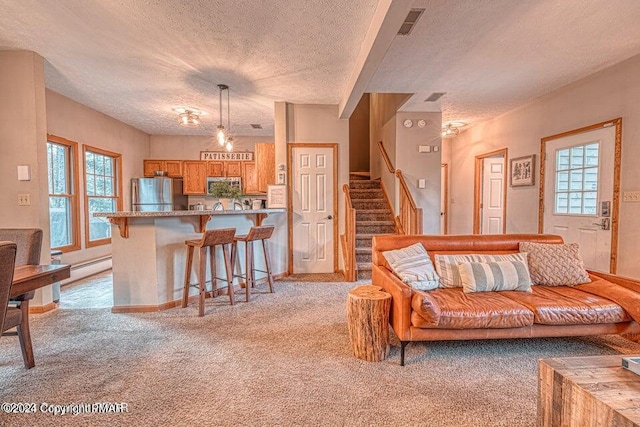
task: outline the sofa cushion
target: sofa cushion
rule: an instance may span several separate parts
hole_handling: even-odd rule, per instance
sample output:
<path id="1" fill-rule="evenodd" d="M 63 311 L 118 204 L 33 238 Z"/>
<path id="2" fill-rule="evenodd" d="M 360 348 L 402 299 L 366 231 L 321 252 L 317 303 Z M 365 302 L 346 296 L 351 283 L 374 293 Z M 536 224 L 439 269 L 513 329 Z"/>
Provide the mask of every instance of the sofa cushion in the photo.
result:
<path id="1" fill-rule="evenodd" d="M 444 289 L 440 288 L 429 292 L 415 291 L 412 297 L 412 307 L 417 316 L 412 316 L 412 326 L 422 328 L 464 329 L 499 328 L 508 328 L 529 326 L 533 324 L 534 316 L 532 311 L 497 292 L 489 292 L 465 294 L 461 288 Z"/>
<path id="2" fill-rule="evenodd" d="M 527 252 L 532 282 L 539 285 L 556 286 L 571 286 L 590 282 L 588 274 L 584 268 L 583 262 L 579 252 L 579 247 L 577 243 L 563 244 L 550 244 L 526 242 L 521 242 L 519 246 L 521 252 Z"/>
<path id="3" fill-rule="evenodd" d="M 531 281 L 526 261 L 516 260 L 518 261 L 474 262 L 467 262 L 459 263 L 458 267 L 463 287 L 464 293 L 513 290 L 518 291 L 531 292 Z"/>
<path id="4" fill-rule="evenodd" d="M 439 278 L 435 270 L 427 252 L 419 242 L 410 246 L 400 249 L 382 252 L 392 270 L 403 282 L 408 284 L 415 289 L 422 290 L 431 290 L 437 288 L 439 284 Z"/>
<path id="5" fill-rule="evenodd" d="M 459 271 L 458 263 L 465 262 L 482 262 L 511 261 L 518 260 L 527 262 L 526 255 L 518 253 L 512 254 L 504 254 L 500 255 L 494 254 L 465 254 L 449 255 L 435 254 L 435 265 L 437 274 L 440 276 L 440 287 L 444 288 L 463 287 Z"/>
<path id="6" fill-rule="evenodd" d="M 533 285 L 531 294 L 508 291 L 501 294 L 530 309 L 535 314 L 534 322 L 538 324 L 557 325 L 596 324 L 623 322 L 631 320 L 627 313 L 617 304 L 607 299 L 567 286 L 556 286 L 552 287 L 539 285 Z"/>

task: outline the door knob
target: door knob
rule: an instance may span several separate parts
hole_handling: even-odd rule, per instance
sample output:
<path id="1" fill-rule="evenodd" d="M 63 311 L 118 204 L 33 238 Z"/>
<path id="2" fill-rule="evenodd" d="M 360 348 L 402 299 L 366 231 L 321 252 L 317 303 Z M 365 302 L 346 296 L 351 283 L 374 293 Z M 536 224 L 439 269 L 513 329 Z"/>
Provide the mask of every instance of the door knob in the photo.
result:
<path id="1" fill-rule="evenodd" d="M 333 219 L 333 216 L 332 215 L 329 215 L 325 218 L 329 220 Z"/>
<path id="2" fill-rule="evenodd" d="M 608 218 L 602 218 L 600 222 L 594 223 L 592 224 L 598 226 L 603 230 L 610 230 L 610 219 Z"/>

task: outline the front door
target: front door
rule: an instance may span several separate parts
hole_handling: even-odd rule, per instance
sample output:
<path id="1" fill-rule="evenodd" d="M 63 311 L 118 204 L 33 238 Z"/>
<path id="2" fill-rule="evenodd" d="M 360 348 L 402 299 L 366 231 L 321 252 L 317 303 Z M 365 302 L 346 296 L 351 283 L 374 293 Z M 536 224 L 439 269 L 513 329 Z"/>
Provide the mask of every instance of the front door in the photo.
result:
<path id="1" fill-rule="evenodd" d="M 483 160 L 482 199 L 481 217 L 482 221 L 481 234 L 499 234 L 503 233 L 503 217 L 504 209 L 503 205 L 504 199 L 503 195 L 504 187 L 504 156 L 501 155 L 496 157 L 488 157 Z"/>
<path id="2" fill-rule="evenodd" d="M 334 144 L 318 145 L 293 144 L 291 151 L 291 189 L 292 211 L 291 215 L 292 239 L 292 259 L 293 273 L 333 273 L 336 269 L 334 256 L 337 230 L 334 226 L 337 222 L 334 198 L 336 194 L 334 175 L 336 171 L 336 160 L 334 156 L 337 148 Z"/>
<path id="3" fill-rule="evenodd" d="M 616 138 L 616 126 L 609 126 L 545 141 L 543 232 L 561 235 L 566 243 L 579 243 L 581 255 L 587 269 L 609 273 L 616 266 L 612 261 L 612 224 L 614 181 L 614 165 Z"/>

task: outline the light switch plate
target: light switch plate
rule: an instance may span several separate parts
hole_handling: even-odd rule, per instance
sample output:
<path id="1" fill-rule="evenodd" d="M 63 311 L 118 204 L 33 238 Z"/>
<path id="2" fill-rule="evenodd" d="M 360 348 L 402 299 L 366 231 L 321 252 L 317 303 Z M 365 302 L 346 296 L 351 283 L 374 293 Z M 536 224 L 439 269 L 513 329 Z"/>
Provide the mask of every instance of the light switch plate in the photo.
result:
<path id="1" fill-rule="evenodd" d="M 640 202 L 640 191 L 625 191 L 623 194 L 623 202 Z"/>
<path id="2" fill-rule="evenodd" d="M 31 205 L 30 200 L 30 194 L 18 194 L 18 205 L 21 206 L 27 206 Z"/>
<path id="3" fill-rule="evenodd" d="M 422 189 L 426 188 L 426 180 L 424 179 L 419 179 L 418 182 L 418 188 Z"/>
<path id="4" fill-rule="evenodd" d="M 431 146 L 427 145 L 419 145 L 419 153 L 427 153 L 431 152 Z"/>
<path id="5" fill-rule="evenodd" d="M 30 167 L 29 165 L 19 165 L 17 166 L 17 170 L 18 180 L 21 181 L 29 181 L 31 180 Z"/>

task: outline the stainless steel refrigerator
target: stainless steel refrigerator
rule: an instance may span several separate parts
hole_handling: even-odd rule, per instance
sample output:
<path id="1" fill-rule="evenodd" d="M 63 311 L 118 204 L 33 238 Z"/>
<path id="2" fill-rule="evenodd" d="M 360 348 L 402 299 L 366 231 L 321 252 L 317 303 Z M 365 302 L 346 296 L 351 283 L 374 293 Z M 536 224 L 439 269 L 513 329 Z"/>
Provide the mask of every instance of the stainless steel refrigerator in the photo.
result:
<path id="1" fill-rule="evenodd" d="M 183 180 L 180 178 L 155 177 L 151 178 L 133 178 L 131 181 L 131 211 L 159 211 L 186 210 L 188 206 L 187 196 L 183 195 Z"/>

